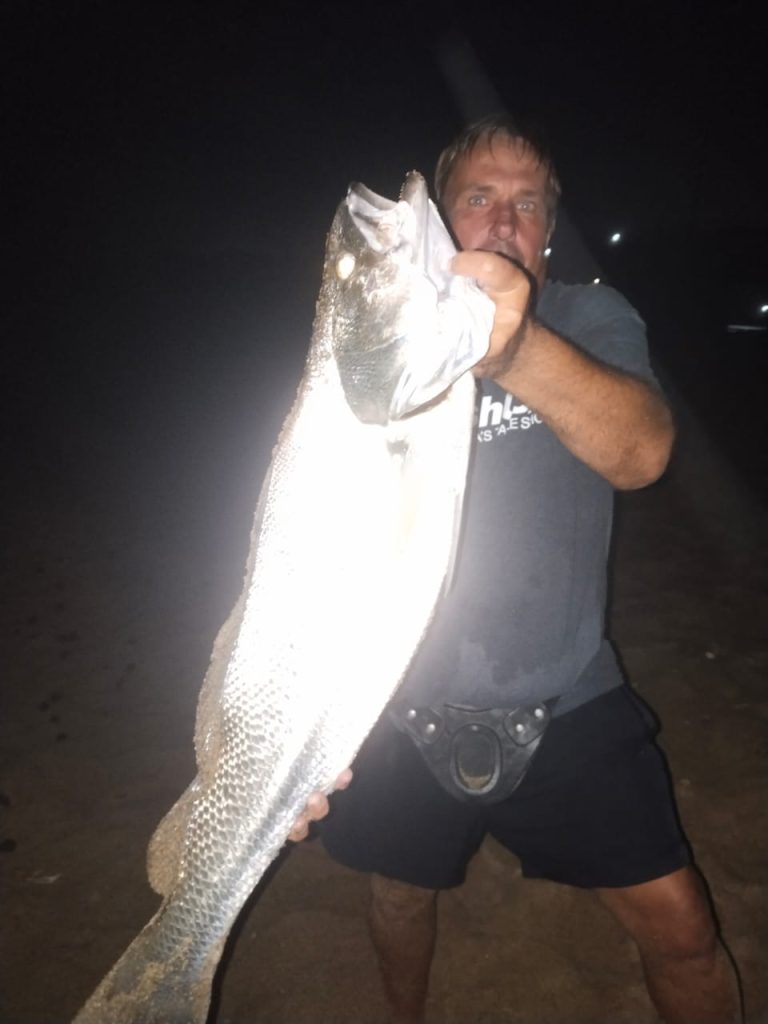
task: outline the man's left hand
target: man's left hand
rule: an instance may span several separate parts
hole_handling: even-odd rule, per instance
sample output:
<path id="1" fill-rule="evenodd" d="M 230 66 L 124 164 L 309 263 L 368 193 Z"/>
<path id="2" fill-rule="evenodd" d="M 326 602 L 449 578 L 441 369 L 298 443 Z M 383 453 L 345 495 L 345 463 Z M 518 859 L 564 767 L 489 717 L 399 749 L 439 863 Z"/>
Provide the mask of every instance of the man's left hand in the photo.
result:
<path id="1" fill-rule="evenodd" d="M 304 811 L 297 819 L 288 835 L 288 839 L 295 842 L 301 841 L 307 837 L 311 822 L 320 820 L 329 813 L 329 804 L 327 796 L 320 792 L 311 793 Z M 346 789 L 352 778 L 352 769 L 347 769 L 340 774 L 335 783 L 332 791 Z"/>

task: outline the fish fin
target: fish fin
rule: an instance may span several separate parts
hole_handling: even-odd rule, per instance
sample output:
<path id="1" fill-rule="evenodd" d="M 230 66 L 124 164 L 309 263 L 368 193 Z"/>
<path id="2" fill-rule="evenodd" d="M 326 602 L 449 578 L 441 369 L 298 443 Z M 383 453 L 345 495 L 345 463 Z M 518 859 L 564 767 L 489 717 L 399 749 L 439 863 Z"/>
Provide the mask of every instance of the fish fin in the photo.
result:
<path id="1" fill-rule="evenodd" d="M 195 745 L 199 774 L 161 820 L 150 839 L 147 852 L 147 874 L 152 889 L 160 895 L 167 896 L 175 883 L 184 846 L 187 827 L 195 799 L 206 776 L 211 773 L 218 760 L 221 743 L 222 707 L 221 697 L 227 665 L 241 626 L 246 595 L 248 591 L 260 535 L 264 508 L 272 473 L 271 463 L 262 486 L 255 514 L 242 590 L 232 610 L 220 628 L 213 645 L 211 660 L 202 685 L 198 700 L 195 730 Z"/>
<path id="2" fill-rule="evenodd" d="M 418 447 L 412 447 L 405 443 L 399 434 L 400 426 L 394 421 L 390 426 L 389 448 L 392 455 L 398 459 L 401 482 L 401 492 L 399 512 L 399 535 L 403 540 L 403 547 L 414 552 L 425 540 L 424 530 L 431 531 L 431 514 L 424 515 L 424 509 L 431 509 L 436 512 L 431 491 L 433 479 Z M 455 490 L 450 495 L 444 491 L 439 493 L 439 502 L 453 501 L 450 543 L 445 564 L 445 573 L 440 593 L 444 595 L 452 584 L 457 564 L 462 531 L 464 500 L 464 492 Z"/>
<path id="3" fill-rule="evenodd" d="M 212 772 L 218 760 L 221 743 L 221 697 L 227 665 L 242 622 L 243 610 L 253 568 L 272 469 L 270 464 L 260 494 L 252 530 L 243 588 L 231 612 L 219 630 L 214 643 L 210 663 L 203 682 L 198 700 L 195 730 L 195 745 L 199 775 L 160 821 L 149 842 L 147 853 L 147 872 L 150 885 L 159 895 L 167 895 L 175 883 L 184 846 L 187 827 L 195 798 L 205 777 Z"/>
<path id="4" fill-rule="evenodd" d="M 388 444 L 391 456 L 398 459 L 401 485 L 400 502 L 400 534 L 404 539 L 404 548 L 414 553 L 423 550 L 424 545 L 432 545 L 435 524 L 440 523 L 439 541 L 434 550 L 433 571 L 443 573 L 439 596 L 443 597 L 452 586 L 458 563 L 463 530 L 468 460 L 474 456 L 470 431 L 471 413 L 476 395 L 476 387 L 472 375 L 466 374 L 433 404 L 428 418 L 418 413 L 409 421 L 391 421 L 388 430 Z M 454 463 L 463 467 L 459 477 L 450 467 Z M 463 405 L 467 411 L 456 417 L 453 410 Z M 437 448 L 431 435 L 440 436 L 441 444 Z M 454 424 L 455 419 L 459 424 L 458 430 Z"/>
<path id="5" fill-rule="evenodd" d="M 204 679 L 198 699 L 195 728 L 195 747 L 199 776 L 204 780 L 210 776 L 218 762 L 221 743 L 222 711 L 222 693 L 228 664 L 239 634 L 262 529 L 262 522 L 273 471 L 273 463 L 270 463 L 263 482 L 257 505 L 251 534 L 242 590 L 231 612 L 220 628 L 214 643 L 210 663 Z"/>
<path id="6" fill-rule="evenodd" d="M 463 516 L 463 495 L 456 495 L 454 501 L 453 528 L 453 534 L 451 548 L 445 576 L 441 590 L 441 597 L 448 593 L 452 586 L 457 564 L 462 530 Z"/>
<path id="7" fill-rule="evenodd" d="M 161 820 L 150 839 L 147 851 L 147 871 L 149 883 L 154 891 L 160 895 L 165 896 L 169 894 L 177 878 L 184 845 L 185 836 L 196 793 L 199 788 L 197 779 L 192 783 Z"/>

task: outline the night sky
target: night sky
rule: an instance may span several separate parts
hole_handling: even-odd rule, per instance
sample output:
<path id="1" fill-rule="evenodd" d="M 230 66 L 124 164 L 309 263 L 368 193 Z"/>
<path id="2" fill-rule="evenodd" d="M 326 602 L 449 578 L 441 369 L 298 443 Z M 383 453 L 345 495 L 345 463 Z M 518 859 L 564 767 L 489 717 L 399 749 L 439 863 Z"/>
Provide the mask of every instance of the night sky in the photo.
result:
<path id="1" fill-rule="evenodd" d="M 254 443 L 267 451 L 295 387 L 309 336 L 326 229 L 350 179 L 394 196 L 407 169 L 431 173 L 437 154 L 464 120 L 437 58 L 447 45 L 470 47 L 501 102 L 513 113 L 538 120 L 549 138 L 564 183 L 565 205 L 605 278 L 625 292 L 646 317 L 659 372 L 703 420 L 755 488 L 765 489 L 764 444 L 744 445 L 763 431 L 767 333 L 727 334 L 728 322 L 760 325 L 759 304 L 768 300 L 764 139 L 765 48 L 756 6 L 735 2 L 715 5 L 577 4 L 555 15 L 555 4 L 316 4 L 310 17 L 300 4 L 205 3 L 6 2 L 3 7 L 4 196 L 11 214 L 3 242 L 9 295 L 4 307 L 8 465 L 67 476 L 90 454 L 126 487 L 196 459 L 225 491 Z M 605 240 L 618 228 L 626 240 L 612 249 Z"/>

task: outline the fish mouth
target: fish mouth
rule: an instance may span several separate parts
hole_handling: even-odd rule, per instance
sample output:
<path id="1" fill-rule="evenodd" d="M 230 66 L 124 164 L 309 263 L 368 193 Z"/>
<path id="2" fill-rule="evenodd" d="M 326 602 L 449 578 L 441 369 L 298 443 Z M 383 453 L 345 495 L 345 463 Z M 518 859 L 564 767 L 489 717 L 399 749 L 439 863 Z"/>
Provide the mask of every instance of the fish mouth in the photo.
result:
<path id="1" fill-rule="evenodd" d="M 428 197 L 428 192 L 425 179 L 418 171 L 412 171 L 407 174 L 400 193 L 400 199 L 413 207 L 425 202 Z"/>
<path id="2" fill-rule="evenodd" d="M 410 244 L 413 250 L 412 261 L 416 261 L 422 248 L 426 243 L 426 230 L 430 204 L 426 182 L 419 172 L 411 171 L 406 177 L 398 200 L 390 200 L 372 191 L 360 182 L 353 182 L 348 188 L 346 202 L 347 213 L 355 227 L 372 251 L 383 253 L 399 247 L 401 242 Z"/>
<path id="3" fill-rule="evenodd" d="M 428 192 L 425 180 L 419 172 L 412 171 L 407 174 L 400 191 L 399 200 L 392 200 L 376 193 L 360 182 L 353 182 L 348 186 L 347 201 L 358 211 L 363 215 L 368 214 L 369 216 L 388 212 L 397 206 L 399 202 L 405 202 L 414 209 L 418 209 L 427 202 Z"/>
<path id="4" fill-rule="evenodd" d="M 351 200 L 363 213 L 367 207 L 371 213 L 379 213 L 386 212 L 396 206 L 396 201 L 387 198 L 376 193 L 360 182 L 352 182 L 348 188 L 348 202 Z"/>

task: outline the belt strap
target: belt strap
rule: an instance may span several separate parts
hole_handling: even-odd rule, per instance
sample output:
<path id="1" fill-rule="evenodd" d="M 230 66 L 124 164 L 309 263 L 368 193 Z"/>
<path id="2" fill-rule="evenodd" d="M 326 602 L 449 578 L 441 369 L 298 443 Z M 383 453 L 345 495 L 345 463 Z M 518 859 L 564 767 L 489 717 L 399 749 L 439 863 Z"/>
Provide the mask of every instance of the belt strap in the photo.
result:
<path id="1" fill-rule="evenodd" d="M 390 707 L 390 714 L 397 727 L 410 738 L 438 782 L 452 795 L 466 801 L 492 803 L 503 800 L 518 787 L 528 770 L 552 716 L 552 710 L 558 698 L 536 704 L 498 709 L 474 709 L 446 704 L 437 708 L 412 706 L 399 702 Z"/>

